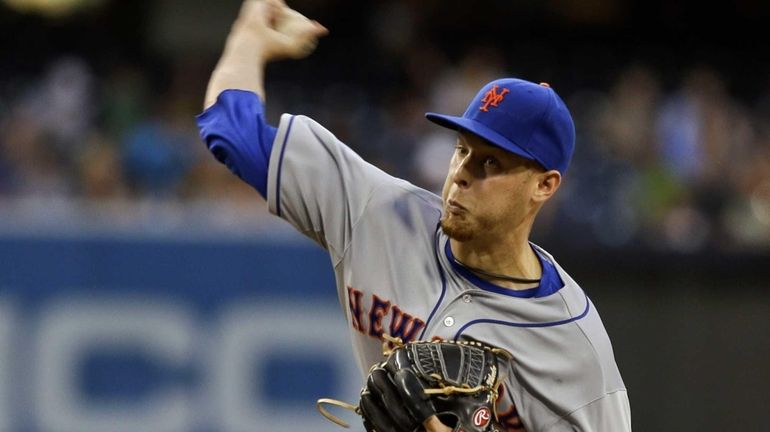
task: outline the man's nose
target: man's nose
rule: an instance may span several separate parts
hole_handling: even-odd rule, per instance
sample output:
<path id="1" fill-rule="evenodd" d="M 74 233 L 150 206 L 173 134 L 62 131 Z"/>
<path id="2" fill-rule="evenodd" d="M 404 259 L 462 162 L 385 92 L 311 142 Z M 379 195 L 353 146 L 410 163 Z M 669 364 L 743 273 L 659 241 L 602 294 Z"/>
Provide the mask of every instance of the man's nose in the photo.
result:
<path id="1" fill-rule="evenodd" d="M 453 182 L 463 189 L 469 186 L 471 181 L 472 176 L 469 170 L 469 163 L 470 159 L 469 157 L 465 157 L 457 163 L 453 170 L 452 177 Z"/>

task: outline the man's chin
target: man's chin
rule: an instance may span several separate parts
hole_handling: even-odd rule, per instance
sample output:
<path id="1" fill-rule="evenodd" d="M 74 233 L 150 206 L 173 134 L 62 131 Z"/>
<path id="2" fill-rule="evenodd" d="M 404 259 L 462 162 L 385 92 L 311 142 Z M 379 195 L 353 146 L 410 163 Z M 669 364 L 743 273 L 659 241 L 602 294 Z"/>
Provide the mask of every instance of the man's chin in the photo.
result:
<path id="1" fill-rule="evenodd" d="M 474 236 L 474 232 L 471 226 L 467 223 L 463 223 L 462 221 L 458 221 L 454 218 L 445 216 L 440 220 L 441 227 L 445 234 L 452 239 L 461 242 L 470 241 Z"/>

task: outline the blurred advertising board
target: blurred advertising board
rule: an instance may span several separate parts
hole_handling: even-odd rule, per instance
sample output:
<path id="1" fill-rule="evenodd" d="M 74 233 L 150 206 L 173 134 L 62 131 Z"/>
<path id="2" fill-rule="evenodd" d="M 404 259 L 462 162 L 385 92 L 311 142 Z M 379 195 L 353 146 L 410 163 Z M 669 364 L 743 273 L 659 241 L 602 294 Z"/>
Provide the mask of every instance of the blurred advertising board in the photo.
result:
<path id="1" fill-rule="evenodd" d="M 319 248 L 302 240 L 215 239 L 206 237 L 107 235 L 4 235 L 0 236 L 0 431 L 61 431 L 84 432 L 135 431 L 224 432 L 251 431 L 340 430 L 317 414 L 313 403 L 321 396 L 355 401 L 362 380 L 352 360 L 347 328 L 337 299 L 329 257 Z"/>

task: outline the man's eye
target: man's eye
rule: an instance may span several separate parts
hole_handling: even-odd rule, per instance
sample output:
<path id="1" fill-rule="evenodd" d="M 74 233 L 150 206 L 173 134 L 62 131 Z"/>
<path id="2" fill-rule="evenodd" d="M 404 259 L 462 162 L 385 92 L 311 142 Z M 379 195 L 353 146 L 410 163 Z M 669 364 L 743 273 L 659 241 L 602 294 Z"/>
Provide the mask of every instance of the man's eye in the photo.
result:
<path id="1" fill-rule="evenodd" d="M 464 147 L 459 145 L 457 146 L 456 147 L 456 152 L 459 154 L 463 155 L 467 154 L 468 150 Z"/>
<path id="2" fill-rule="evenodd" d="M 484 166 L 487 167 L 496 167 L 498 166 L 498 162 L 495 158 L 491 157 L 487 157 L 484 161 Z"/>

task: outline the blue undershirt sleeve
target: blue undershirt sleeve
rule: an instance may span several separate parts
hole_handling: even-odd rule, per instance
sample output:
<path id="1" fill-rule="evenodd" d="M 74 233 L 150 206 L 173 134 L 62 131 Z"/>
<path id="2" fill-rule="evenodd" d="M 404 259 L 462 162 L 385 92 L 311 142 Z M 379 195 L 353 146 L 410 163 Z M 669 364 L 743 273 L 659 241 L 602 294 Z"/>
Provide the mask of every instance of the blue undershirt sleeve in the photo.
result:
<path id="1" fill-rule="evenodd" d="M 265 198 L 267 197 L 267 181 L 270 156 L 277 129 L 266 123 L 263 104 L 255 93 L 242 90 L 224 90 L 218 97 L 216 103 L 197 116 L 196 120 L 200 131 L 200 135 L 207 147 L 218 161 L 226 165 L 231 172 L 253 187 Z"/>

